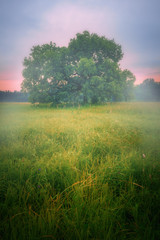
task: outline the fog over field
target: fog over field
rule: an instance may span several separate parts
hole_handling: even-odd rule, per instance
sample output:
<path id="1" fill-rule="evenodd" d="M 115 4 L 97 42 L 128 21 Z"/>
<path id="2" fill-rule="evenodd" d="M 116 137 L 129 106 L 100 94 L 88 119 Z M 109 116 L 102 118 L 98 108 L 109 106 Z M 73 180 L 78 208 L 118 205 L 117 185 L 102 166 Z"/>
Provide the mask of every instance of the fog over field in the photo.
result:
<path id="1" fill-rule="evenodd" d="M 29 0 L 25 1 L 17 0 L 0 0 L 0 29 L 1 35 L 0 56 L 0 220 L 0 240 L 36 240 L 40 239 L 69 240 L 156 240 L 160 239 L 160 210 L 159 206 L 160 194 L 160 55 L 160 0 L 136 0 L 132 1 L 124 0 L 53 0 Z"/>
<path id="2" fill-rule="evenodd" d="M 1 118 L 0 131 L 0 209 L 1 219 L 0 236 L 4 239 L 91 239 L 159 239 L 160 235 L 159 228 L 160 169 L 159 161 L 160 157 L 159 145 L 160 137 L 160 103 L 109 103 L 105 105 L 75 108 L 52 108 L 46 105 L 32 105 L 28 103 L 2 103 L 0 107 Z"/>

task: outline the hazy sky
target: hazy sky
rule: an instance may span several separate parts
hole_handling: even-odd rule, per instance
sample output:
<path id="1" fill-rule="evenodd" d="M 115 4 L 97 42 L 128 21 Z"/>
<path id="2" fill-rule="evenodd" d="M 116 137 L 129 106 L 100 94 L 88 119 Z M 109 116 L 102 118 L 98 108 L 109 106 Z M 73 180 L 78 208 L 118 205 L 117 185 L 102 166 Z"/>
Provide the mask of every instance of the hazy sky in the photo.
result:
<path id="1" fill-rule="evenodd" d="M 23 79 L 22 75 L 23 65 L 22 65 L 24 57 L 28 56 L 33 45 L 55 42 L 57 46 L 67 46 L 70 40 L 77 33 L 87 30 L 91 33 L 96 33 L 101 36 L 102 35 L 110 39 L 114 38 L 115 42 L 120 44 L 124 53 L 123 59 L 120 63 L 123 69 L 127 68 L 135 74 L 136 78 L 136 83 L 140 83 L 147 78 L 153 78 L 157 81 L 160 81 L 160 0 L 0 0 L 0 90 L 20 90 L 20 85 Z"/>

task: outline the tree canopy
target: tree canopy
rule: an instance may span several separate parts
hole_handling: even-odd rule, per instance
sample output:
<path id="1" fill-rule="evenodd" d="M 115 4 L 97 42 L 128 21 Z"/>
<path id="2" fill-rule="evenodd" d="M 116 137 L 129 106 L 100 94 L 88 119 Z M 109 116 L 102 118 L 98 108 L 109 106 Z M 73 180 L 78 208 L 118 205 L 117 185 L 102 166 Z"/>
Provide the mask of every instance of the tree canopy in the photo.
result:
<path id="1" fill-rule="evenodd" d="M 87 30 L 82 33 L 77 33 L 76 37 L 70 40 L 68 47 L 57 47 L 55 43 L 45 44 L 41 46 L 33 46 L 30 55 L 24 59 L 23 65 L 24 65 L 23 75 L 24 79 L 22 83 L 22 90 L 30 93 L 30 102 L 52 102 L 56 104 L 64 102 L 85 104 L 88 103 L 99 103 L 107 101 L 112 101 L 129 100 L 132 96 L 133 85 L 135 78 L 133 74 L 128 70 L 121 71 L 119 63 L 123 56 L 122 50 L 120 45 L 116 44 L 114 40 L 109 40 L 103 36 L 101 37 L 94 33 L 90 34 Z"/>

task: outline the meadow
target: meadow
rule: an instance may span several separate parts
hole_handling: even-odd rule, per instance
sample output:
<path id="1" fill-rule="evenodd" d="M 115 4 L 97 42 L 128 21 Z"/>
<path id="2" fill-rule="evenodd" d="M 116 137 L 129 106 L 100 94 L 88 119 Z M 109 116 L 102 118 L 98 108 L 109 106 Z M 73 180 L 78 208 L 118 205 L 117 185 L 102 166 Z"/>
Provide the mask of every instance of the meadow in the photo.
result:
<path id="1" fill-rule="evenodd" d="M 128 239 L 143 240 L 155 240 L 160 239 L 160 132 L 160 103 L 111 103 L 101 106 L 94 106 L 71 108 L 59 108 L 39 107 L 23 103 L 2 103 L 0 107 L 0 214 L 1 221 L 0 230 L 0 239 L 6 240 L 30 240 L 47 239 L 66 240 L 70 239 L 77 240 L 86 239 L 103 240 L 123 240 Z"/>

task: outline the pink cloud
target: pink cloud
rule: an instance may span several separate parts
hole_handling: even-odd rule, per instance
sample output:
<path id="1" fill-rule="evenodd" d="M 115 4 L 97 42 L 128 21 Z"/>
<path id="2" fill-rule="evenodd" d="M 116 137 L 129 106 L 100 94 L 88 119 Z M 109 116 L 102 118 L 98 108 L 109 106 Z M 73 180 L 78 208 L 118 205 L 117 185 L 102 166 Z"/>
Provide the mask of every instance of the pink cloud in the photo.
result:
<path id="1" fill-rule="evenodd" d="M 160 72 L 157 71 L 157 69 L 143 68 L 139 68 L 141 69 L 136 69 L 135 68 L 134 73 L 136 77 L 136 81 L 135 83 L 136 85 L 142 83 L 145 79 L 149 78 L 153 78 L 156 82 L 160 82 Z"/>
<path id="2" fill-rule="evenodd" d="M 151 70 L 153 71 L 149 71 L 146 75 L 146 78 L 153 78 L 156 82 L 160 82 L 160 71 L 157 71 L 160 69 L 155 69 L 154 73 L 152 68 Z"/>
<path id="3" fill-rule="evenodd" d="M 11 60 L 13 63 L 12 67 L 8 67 L 7 71 L 2 71 L 0 75 L 0 89 L 7 90 L 20 90 L 20 85 L 23 79 L 22 74 L 23 69 L 22 64 L 24 57 L 28 57 L 31 49 L 35 45 L 49 43 L 50 41 L 54 42 L 59 46 L 67 46 L 71 38 L 75 37 L 77 32 L 81 32 L 85 30 L 89 30 L 91 32 L 95 32 L 100 35 L 104 35 L 103 27 L 105 22 L 107 25 L 107 31 L 111 36 L 112 29 L 112 25 L 109 21 L 109 17 L 111 13 L 104 8 L 104 11 L 100 11 L 97 9 L 89 9 L 81 6 L 77 6 L 73 4 L 67 4 L 62 6 L 57 4 L 57 6 L 44 13 L 41 17 L 41 22 L 39 22 L 39 28 L 35 29 L 31 29 L 27 31 L 23 37 L 17 39 L 17 44 L 15 50 L 15 54 Z"/>
<path id="4" fill-rule="evenodd" d="M 18 91 L 20 90 L 20 86 L 22 81 L 22 75 L 18 68 L 17 70 L 12 70 L 4 71 L 0 73 L 0 90 L 4 91 L 8 90 L 11 91 L 18 90 Z"/>
<path id="5" fill-rule="evenodd" d="M 53 41 L 54 42 L 58 44 L 56 45 L 63 46 L 67 46 L 71 38 L 73 38 L 77 32 L 81 32 L 85 30 L 89 30 L 91 32 L 95 32 L 102 35 L 104 34 L 103 30 L 104 22 L 108 25 L 108 32 L 110 32 L 112 28 L 111 23 L 109 23 L 109 18 L 108 20 L 107 15 L 109 16 L 109 12 L 107 13 L 106 8 L 105 11 L 101 11 L 93 9 L 89 9 L 81 6 L 77 6 L 73 4 L 67 4 L 62 7 L 60 6 L 62 5 L 58 5 L 42 16 L 41 26 L 41 30 L 34 33 L 34 36 L 42 42 L 46 41 L 47 42 Z"/>
<path id="6" fill-rule="evenodd" d="M 8 80 L 9 81 L 1 80 L 0 81 L 0 91 L 20 91 L 20 86 L 18 81 Z"/>
<path id="7" fill-rule="evenodd" d="M 20 90 L 20 85 L 23 79 L 22 74 L 23 69 L 22 64 L 24 57 L 28 57 L 31 48 L 35 45 L 47 43 L 51 41 L 56 43 L 59 46 L 67 46 L 71 38 L 73 38 L 77 32 L 81 32 L 85 30 L 96 33 L 99 35 L 105 35 L 106 37 L 111 39 L 115 37 L 115 42 L 122 44 L 122 48 L 124 52 L 124 56 L 121 65 L 122 69 L 129 69 L 136 77 L 136 84 L 140 83 L 148 77 L 153 78 L 157 81 L 160 81 L 160 75 L 157 69 L 152 69 L 137 67 L 136 68 L 137 64 L 142 57 L 135 53 L 130 50 L 126 42 L 121 42 L 122 38 L 118 33 L 119 33 L 116 21 L 117 21 L 115 13 L 110 9 L 106 7 L 100 9 L 98 8 L 93 8 L 85 7 L 80 4 L 59 4 L 52 8 L 43 14 L 39 23 L 39 28 L 29 30 L 25 32 L 25 35 L 17 40 L 16 51 L 15 55 L 13 57 L 13 63 L 16 62 L 14 70 L 12 66 L 9 70 L 9 68 L 5 71 L 0 74 L 0 89 L 7 90 Z"/>
<path id="8" fill-rule="evenodd" d="M 131 71 L 135 76 L 136 77 L 136 81 L 135 83 L 136 85 L 142 83 L 145 79 L 149 78 L 153 78 L 155 81 L 160 82 L 160 73 L 159 69 L 154 67 L 152 68 L 138 66 L 138 64 L 137 64 L 141 58 L 141 56 L 130 51 L 126 49 L 125 48 L 126 53 L 124 55 L 120 65 L 122 69 L 127 69 Z"/>

